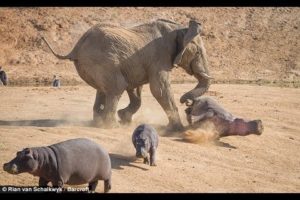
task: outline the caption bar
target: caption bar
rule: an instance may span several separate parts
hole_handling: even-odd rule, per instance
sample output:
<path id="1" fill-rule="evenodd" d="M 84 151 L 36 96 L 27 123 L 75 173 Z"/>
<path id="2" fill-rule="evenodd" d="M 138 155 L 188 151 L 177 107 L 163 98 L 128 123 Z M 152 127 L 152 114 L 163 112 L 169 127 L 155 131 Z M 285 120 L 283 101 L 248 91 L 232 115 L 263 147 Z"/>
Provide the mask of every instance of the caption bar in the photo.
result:
<path id="1" fill-rule="evenodd" d="M 51 187 L 35 187 L 37 186 L 31 187 L 27 187 L 9 186 L 0 186 L 0 193 L 39 193 L 48 192 L 53 193 L 72 192 L 89 192 L 89 188 L 87 187 L 67 187 L 63 188 Z"/>

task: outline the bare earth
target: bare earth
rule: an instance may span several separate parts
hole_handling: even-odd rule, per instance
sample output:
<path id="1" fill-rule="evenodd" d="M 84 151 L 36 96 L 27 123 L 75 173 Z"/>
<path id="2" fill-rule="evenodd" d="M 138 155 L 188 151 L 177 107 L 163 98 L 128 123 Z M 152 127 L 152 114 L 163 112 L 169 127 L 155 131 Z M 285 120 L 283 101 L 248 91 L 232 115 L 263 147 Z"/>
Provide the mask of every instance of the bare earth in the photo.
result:
<path id="1" fill-rule="evenodd" d="M 300 90 L 295 88 L 287 88 L 245 85 L 231 85 L 215 84 L 210 87 L 210 91 L 206 95 L 213 96 L 226 108 L 234 114 L 245 118 L 262 120 L 265 128 L 261 136 L 252 135 L 244 137 L 233 136 L 221 139 L 217 144 L 208 140 L 198 144 L 194 144 L 183 142 L 180 135 L 169 137 L 161 136 L 158 151 L 157 167 L 151 167 L 134 158 L 135 151 L 131 141 L 131 134 L 137 125 L 145 122 L 154 125 L 162 136 L 163 131 L 162 126 L 167 125 L 167 118 L 162 109 L 150 93 L 148 86 L 144 87 L 142 97 L 142 106 L 134 118 L 134 122 L 131 126 L 108 129 L 89 127 L 88 123 L 92 118 L 92 108 L 95 92 L 90 86 L 70 86 L 57 89 L 46 87 L 0 87 L 0 153 L 0 166 L 15 156 L 15 152 L 23 148 L 48 145 L 72 138 L 84 137 L 92 139 L 108 150 L 111 156 L 113 171 L 111 192 L 233 192 L 300 192 L 300 148 L 300 112 Z M 37 185 L 39 179 L 28 174 L 11 175 L 3 171 L 1 166 L 0 173 L 0 185 L 13 185 L 20 186 Z M 179 96 L 189 89 L 193 88 L 195 84 L 173 84 L 176 102 L 179 102 Z M 125 107 L 128 103 L 128 99 L 125 94 L 120 101 L 119 108 Z M 177 104 L 183 121 L 186 126 L 184 110 L 185 106 Z M 96 192 L 103 192 L 103 182 L 99 182 Z"/>
<path id="2" fill-rule="evenodd" d="M 78 40 L 91 26 L 103 22 L 112 22 L 126 27 L 130 27 L 162 18 L 174 21 L 186 27 L 191 17 L 202 23 L 203 27 L 202 37 L 207 51 L 210 72 L 216 83 L 226 83 L 255 82 L 283 86 L 300 87 L 300 7 L 163 7 L 60 7 L 8 8 L 2 7 L 0 11 L 0 63 L 8 75 L 11 85 L 24 86 L 32 86 L 49 85 L 54 74 L 60 75 L 64 85 L 84 84 L 78 75 L 72 62 L 60 60 L 54 57 L 40 37 L 45 35 L 55 50 L 61 54 L 67 54 L 74 46 Z M 172 70 L 171 77 L 172 82 L 183 83 L 197 80 L 179 68 Z"/>

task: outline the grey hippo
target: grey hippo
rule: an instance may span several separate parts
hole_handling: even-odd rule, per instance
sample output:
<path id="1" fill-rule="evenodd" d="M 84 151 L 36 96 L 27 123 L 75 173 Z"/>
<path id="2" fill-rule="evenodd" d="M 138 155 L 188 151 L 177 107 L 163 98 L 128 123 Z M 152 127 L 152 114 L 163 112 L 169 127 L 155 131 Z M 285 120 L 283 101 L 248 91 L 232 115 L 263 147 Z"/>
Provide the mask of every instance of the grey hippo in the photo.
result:
<path id="1" fill-rule="evenodd" d="M 217 101 L 210 97 L 203 96 L 198 98 L 193 101 L 189 101 L 186 105 L 189 107 L 185 110 L 187 119 L 191 128 L 196 128 L 201 126 L 205 121 L 209 121 L 213 123 L 220 137 L 235 135 L 244 136 L 251 134 L 261 135 L 263 131 L 263 125 L 261 120 L 248 120 L 234 116 L 230 112 L 226 111 L 223 107 L 219 105 Z"/>
<path id="2" fill-rule="evenodd" d="M 149 164 L 149 154 L 150 156 L 150 166 L 156 166 L 156 150 L 158 146 L 158 135 L 156 130 L 151 126 L 147 124 L 140 124 L 134 131 L 132 137 L 132 141 L 134 146 L 136 150 L 136 156 L 139 158 L 144 158 L 144 162 L 145 164 Z"/>
<path id="3" fill-rule="evenodd" d="M 18 174 L 26 172 L 39 177 L 39 187 L 46 187 L 49 182 L 51 182 L 53 187 L 63 187 L 64 184 L 74 185 L 89 184 L 89 189 L 92 193 L 95 190 L 99 180 L 104 180 L 104 192 L 108 192 L 111 188 L 111 163 L 110 158 L 106 150 L 96 143 L 88 139 L 81 138 L 64 141 L 50 146 L 40 147 L 26 148 L 16 153 L 16 157 L 9 162 L 3 165 L 3 170 L 11 174 Z"/>

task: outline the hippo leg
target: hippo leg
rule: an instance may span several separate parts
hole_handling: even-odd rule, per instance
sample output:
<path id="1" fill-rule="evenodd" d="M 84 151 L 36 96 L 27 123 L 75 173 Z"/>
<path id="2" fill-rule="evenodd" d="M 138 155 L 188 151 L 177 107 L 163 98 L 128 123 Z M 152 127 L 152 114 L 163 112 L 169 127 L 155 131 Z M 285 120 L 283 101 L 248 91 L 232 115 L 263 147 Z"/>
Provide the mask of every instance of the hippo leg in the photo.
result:
<path id="1" fill-rule="evenodd" d="M 146 155 L 148 156 L 144 158 L 144 162 L 142 163 L 146 164 L 149 164 L 149 155 Z"/>
<path id="2" fill-rule="evenodd" d="M 39 187 L 47 187 L 47 184 L 50 182 L 45 179 L 41 177 L 39 179 Z"/>
<path id="3" fill-rule="evenodd" d="M 150 152 L 150 166 L 156 166 L 156 151 L 153 147 Z"/>
<path id="4" fill-rule="evenodd" d="M 104 192 L 107 193 L 111 188 L 111 178 L 107 179 L 109 180 L 104 180 Z"/>
<path id="5" fill-rule="evenodd" d="M 56 181 L 52 182 L 53 187 L 58 187 L 62 188 L 64 184 L 63 181 L 59 180 L 60 181 Z"/>
<path id="6" fill-rule="evenodd" d="M 261 135 L 263 131 L 263 127 L 262 122 L 261 120 L 245 121 L 246 120 L 238 118 L 231 122 L 229 124 L 228 130 L 221 135 L 223 136 L 227 136 L 234 135 L 245 136 L 251 134 Z"/>
<path id="7" fill-rule="evenodd" d="M 98 184 L 98 180 L 96 181 L 90 182 L 88 186 L 89 187 L 89 191 L 91 192 L 95 192 L 95 190 Z"/>

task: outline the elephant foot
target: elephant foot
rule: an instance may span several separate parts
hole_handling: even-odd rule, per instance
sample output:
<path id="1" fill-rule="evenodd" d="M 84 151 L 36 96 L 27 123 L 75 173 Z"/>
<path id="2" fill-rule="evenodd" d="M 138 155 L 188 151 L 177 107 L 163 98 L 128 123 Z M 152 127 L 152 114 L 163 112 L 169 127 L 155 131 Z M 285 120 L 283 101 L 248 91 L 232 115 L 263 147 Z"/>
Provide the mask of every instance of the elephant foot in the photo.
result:
<path id="1" fill-rule="evenodd" d="M 182 124 L 180 123 L 169 123 L 166 128 L 166 133 L 172 133 L 184 131 L 184 128 Z"/>
<path id="2" fill-rule="evenodd" d="M 132 115 L 129 111 L 128 113 L 125 109 L 120 110 L 118 111 L 118 115 L 121 121 L 119 122 L 122 124 L 128 124 L 132 122 Z"/>
<path id="3" fill-rule="evenodd" d="M 118 122 L 114 119 L 108 119 L 98 118 L 94 118 L 92 122 L 92 126 L 99 128 L 103 128 L 107 129 L 114 128 L 118 128 L 120 126 Z"/>
<path id="4" fill-rule="evenodd" d="M 98 117 L 96 118 L 94 117 L 91 123 L 91 126 L 99 128 L 103 126 L 103 122 L 102 118 Z"/>

